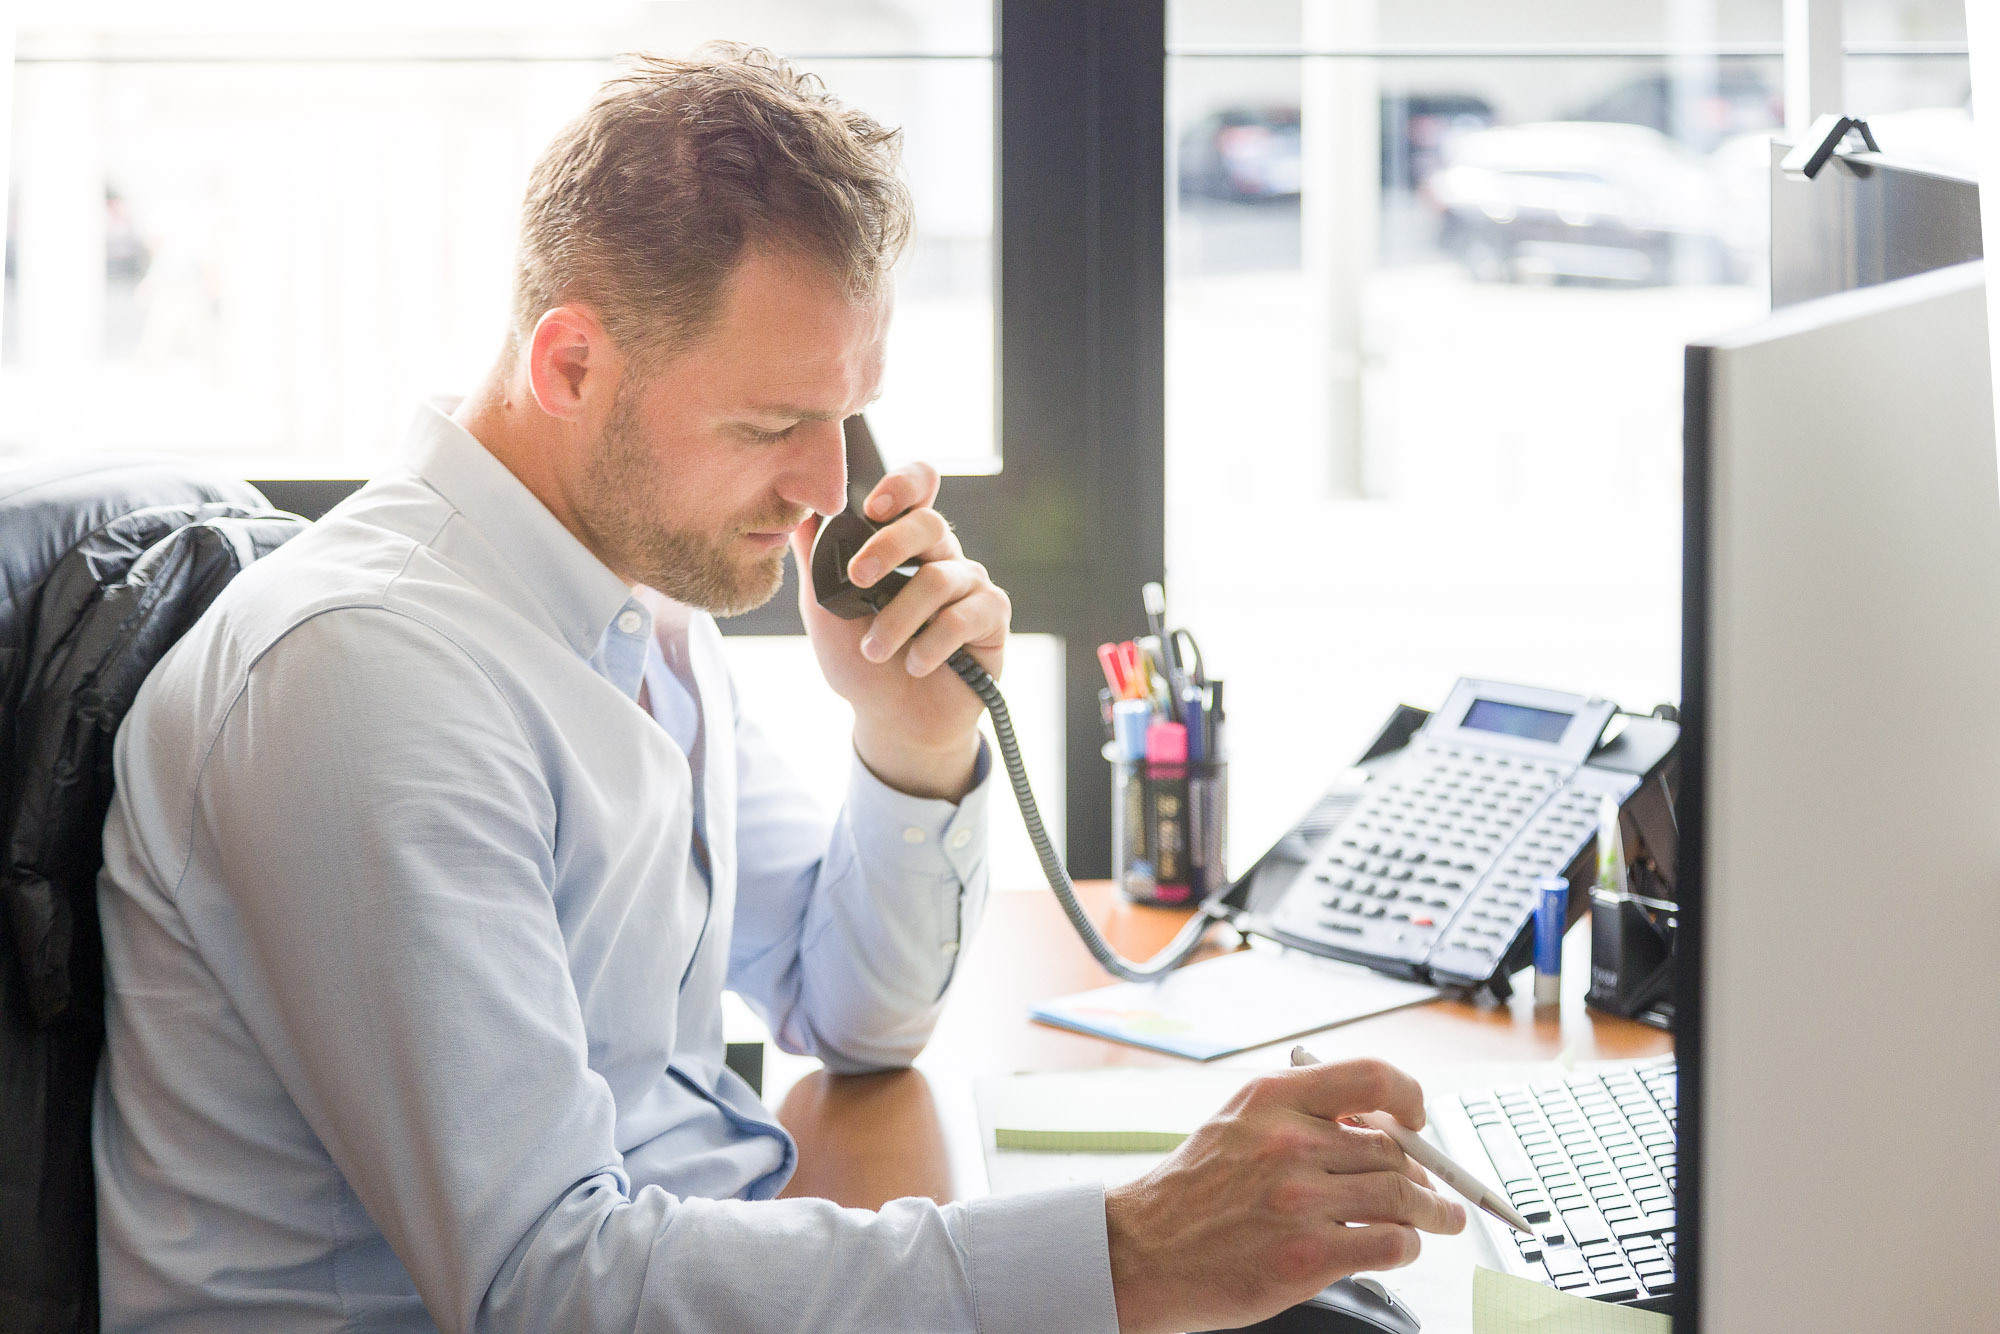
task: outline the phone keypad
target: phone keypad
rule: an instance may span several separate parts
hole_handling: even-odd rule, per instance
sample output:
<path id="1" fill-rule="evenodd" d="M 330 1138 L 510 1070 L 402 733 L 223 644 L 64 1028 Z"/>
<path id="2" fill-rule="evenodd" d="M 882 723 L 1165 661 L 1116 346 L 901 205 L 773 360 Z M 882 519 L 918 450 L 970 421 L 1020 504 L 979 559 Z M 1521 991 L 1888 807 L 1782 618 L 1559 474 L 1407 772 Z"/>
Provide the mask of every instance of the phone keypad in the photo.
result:
<path id="1" fill-rule="evenodd" d="M 1310 948 L 1396 972 L 1456 983 L 1483 981 L 1499 967 L 1534 911 L 1533 881 L 1538 875 L 1563 872 L 1593 835 L 1600 789 L 1636 786 L 1636 778 L 1561 765 L 1511 753 L 1427 740 L 1420 734 L 1394 767 L 1364 791 L 1355 810 L 1277 905 L 1270 922 L 1276 934 Z"/>

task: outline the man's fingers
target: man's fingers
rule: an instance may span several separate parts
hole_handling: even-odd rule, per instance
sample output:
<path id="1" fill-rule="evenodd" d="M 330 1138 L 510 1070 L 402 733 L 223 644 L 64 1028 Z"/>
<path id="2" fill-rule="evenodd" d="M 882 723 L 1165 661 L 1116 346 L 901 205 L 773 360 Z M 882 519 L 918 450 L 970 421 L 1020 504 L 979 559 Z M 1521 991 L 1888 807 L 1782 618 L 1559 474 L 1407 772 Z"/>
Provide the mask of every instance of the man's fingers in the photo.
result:
<path id="1" fill-rule="evenodd" d="M 964 643 L 991 647 L 1003 642 L 1012 611 L 1005 594 L 989 582 L 983 567 L 972 561 L 955 560 L 924 564 L 898 594 L 877 614 L 861 648 L 864 657 L 876 662 L 884 662 L 915 637 L 909 669 L 915 675 L 927 674 Z"/>
<path id="2" fill-rule="evenodd" d="M 919 461 L 902 465 L 887 474 L 871 491 L 864 505 L 865 516 L 881 523 L 912 508 L 928 508 L 933 505 L 940 490 L 940 476 L 931 465 Z"/>
<path id="3" fill-rule="evenodd" d="M 961 647 L 994 648 L 1005 642 L 1011 615 L 1011 605 L 1003 590 L 991 586 L 982 588 L 943 609 L 912 639 L 906 659 L 907 670 L 914 676 L 924 676 L 937 669 Z"/>
<path id="4" fill-rule="evenodd" d="M 861 546 L 849 563 L 849 576 L 859 587 L 870 587 L 891 569 L 908 561 L 933 562 L 957 558 L 962 552 L 946 520 L 935 509 L 921 508 L 908 513 L 874 534 Z"/>
<path id="5" fill-rule="evenodd" d="M 1329 1173 L 1404 1172 L 1414 1165 L 1391 1137 L 1366 1127 L 1326 1119 L 1288 1107 L 1278 1112 L 1288 1120 L 1290 1130 L 1285 1138 L 1272 1141 L 1277 1152 L 1295 1163 L 1316 1165 Z"/>
<path id="6" fill-rule="evenodd" d="M 1386 1062 L 1365 1059 L 1294 1068 L 1268 1076 L 1280 1097 L 1296 1108 L 1330 1120 L 1367 1111 L 1384 1111 L 1411 1129 L 1421 1129 L 1425 1123 L 1422 1088 L 1415 1079 Z"/>
<path id="7" fill-rule="evenodd" d="M 1374 1272 L 1406 1266 L 1419 1257 L 1421 1242 L 1417 1231 L 1409 1227 L 1390 1223 L 1375 1224 L 1343 1228 L 1337 1242 L 1341 1267 L 1346 1272 Z"/>
<path id="8" fill-rule="evenodd" d="M 1462 1230 L 1466 1222 L 1465 1207 L 1415 1183 L 1397 1170 L 1365 1173 L 1337 1175 L 1329 1178 L 1329 1212 L 1340 1221 L 1350 1223 L 1395 1223 L 1438 1234 L 1454 1234 Z"/>

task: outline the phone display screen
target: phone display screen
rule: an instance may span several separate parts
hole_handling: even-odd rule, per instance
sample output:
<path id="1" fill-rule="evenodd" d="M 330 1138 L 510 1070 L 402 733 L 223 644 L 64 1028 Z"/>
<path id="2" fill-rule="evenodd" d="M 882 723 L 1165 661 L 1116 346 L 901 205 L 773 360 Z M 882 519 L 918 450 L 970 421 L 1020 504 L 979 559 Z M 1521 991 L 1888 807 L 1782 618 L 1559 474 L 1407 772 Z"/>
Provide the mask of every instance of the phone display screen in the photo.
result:
<path id="1" fill-rule="evenodd" d="M 1464 727 L 1549 743 L 1559 742 L 1575 715 L 1484 699 L 1474 699 L 1460 724 Z"/>

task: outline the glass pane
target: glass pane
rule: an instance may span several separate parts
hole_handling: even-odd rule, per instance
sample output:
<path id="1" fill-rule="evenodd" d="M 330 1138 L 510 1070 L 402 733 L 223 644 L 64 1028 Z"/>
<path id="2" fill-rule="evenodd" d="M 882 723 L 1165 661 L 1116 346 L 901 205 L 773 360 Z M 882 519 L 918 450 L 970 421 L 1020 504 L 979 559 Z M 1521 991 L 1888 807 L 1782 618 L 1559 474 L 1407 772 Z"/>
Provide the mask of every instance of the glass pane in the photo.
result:
<path id="1" fill-rule="evenodd" d="M 831 812 L 838 807 L 846 790 L 852 755 L 852 709 L 823 682 L 808 641 L 800 636 L 731 636 L 724 638 L 725 650 L 746 714 L 783 744 L 796 772 Z M 1010 637 L 1003 686 L 1030 783 L 1050 837 L 1061 849 L 1064 803 L 1063 640 L 1048 634 L 1017 634 Z M 991 882 L 995 888 L 1047 891 L 1044 878 L 996 754 L 988 808 L 991 836 Z"/>
<path id="2" fill-rule="evenodd" d="M 531 163 L 557 129 L 583 107 L 619 49 L 684 50 L 721 31 L 792 49 L 838 93 L 905 131 L 905 165 L 918 205 L 916 240 L 902 262 L 879 435 L 893 457 L 927 456 L 949 471 L 993 472 L 999 466 L 993 431 L 993 116 L 990 2 L 867 6 L 674 4 L 591 6 L 602 24 L 554 28 L 526 6 L 468 23 L 464 7 L 398 20 L 386 6 L 346 20 L 177 14 L 171 29 L 134 5 L 74 6 L 24 20 L 16 85 L 14 165 L 0 362 L 0 455 L 140 447 L 203 455 L 223 469 L 258 476 L 367 476 L 395 455 L 411 404 L 429 395 L 462 393 L 489 365 L 503 334 L 520 191 Z M 92 59 L 63 59 L 90 38 Z"/>
<path id="3" fill-rule="evenodd" d="M 1899 42 L 1948 43 L 1964 44 L 1966 37 L 1966 0 L 1846 0 L 1843 9 L 1843 38 L 1849 44 L 1882 44 Z"/>
<path id="4" fill-rule="evenodd" d="M 1931 164 L 1976 177 L 1978 155 L 1973 133 L 1969 64 L 1964 54 L 1928 55 L 1850 55 L 1843 65 L 1848 103 L 1869 125 L 1882 149 L 1903 159 Z"/>
<path id="5" fill-rule="evenodd" d="M 718 37 L 808 56 L 992 56 L 994 27 L 992 0 L 871 0 L 867 3 L 827 3 L 823 0 L 572 0 L 554 20 L 547 6 L 519 0 L 366 0 L 338 5 L 285 5 L 256 0 L 177 0 L 166 6 L 135 0 L 23 0 L 16 5 L 22 57 L 228 56 L 234 58 L 492 57 L 601 59 L 621 51 L 643 49 L 684 51 Z"/>
<path id="6" fill-rule="evenodd" d="M 1767 135 L 1780 121 L 1781 70 L 1775 58 L 1181 58 L 1171 59 L 1169 111 L 1177 179 L 1170 189 L 1168 563 L 1174 611 L 1200 634 L 1212 673 L 1226 676 L 1237 755 L 1231 845 L 1244 861 L 1261 851 L 1369 741 L 1399 701 L 1434 708 L 1458 676 L 1483 676 L 1603 693 L 1638 711 L 1678 697 L 1682 359 L 1687 341 L 1756 319 L 1765 309 Z"/>
<path id="7" fill-rule="evenodd" d="M 1783 0 L 1607 0 L 1581 5 L 1542 0 L 1529 4 L 1496 4 L 1475 0 L 1228 0 L 1174 0 L 1169 6 L 1169 51 L 1181 54 L 1252 47 L 1298 52 L 1382 45 L 1398 47 L 1563 46 L 1585 43 L 1777 42 L 1781 37 Z M 1881 4 L 1881 0 L 1850 0 L 1859 4 Z"/>

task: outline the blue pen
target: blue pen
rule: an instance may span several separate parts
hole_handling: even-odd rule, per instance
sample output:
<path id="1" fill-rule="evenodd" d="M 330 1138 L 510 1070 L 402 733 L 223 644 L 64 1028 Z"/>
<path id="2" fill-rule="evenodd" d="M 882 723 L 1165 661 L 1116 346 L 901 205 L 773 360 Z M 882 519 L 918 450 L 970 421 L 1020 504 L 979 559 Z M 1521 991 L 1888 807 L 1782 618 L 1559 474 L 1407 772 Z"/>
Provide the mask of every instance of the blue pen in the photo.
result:
<path id="1" fill-rule="evenodd" d="M 1188 748 L 1188 760 L 1192 763 L 1202 763 L 1208 759 L 1208 739 L 1205 721 L 1205 706 L 1201 690 L 1191 685 L 1183 687 L 1181 694 L 1182 720 L 1186 729 Z"/>
<path id="2" fill-rule="evenodd" d="M 1549 875 L 1537 878 L 1533 884 L 1537 900 L 1534 921 L 1534 956 L 1535 964 L 1534 999 L 1537 1006 L 1559 1005 L 1563 935 L 1568 924 L 1567 913 L 1569 884 L 1562 875 Z"/>

